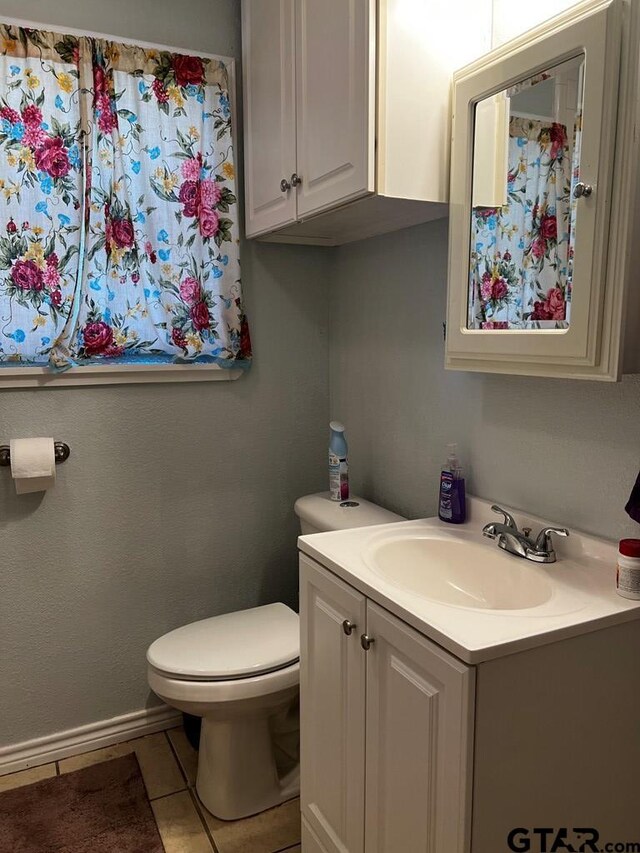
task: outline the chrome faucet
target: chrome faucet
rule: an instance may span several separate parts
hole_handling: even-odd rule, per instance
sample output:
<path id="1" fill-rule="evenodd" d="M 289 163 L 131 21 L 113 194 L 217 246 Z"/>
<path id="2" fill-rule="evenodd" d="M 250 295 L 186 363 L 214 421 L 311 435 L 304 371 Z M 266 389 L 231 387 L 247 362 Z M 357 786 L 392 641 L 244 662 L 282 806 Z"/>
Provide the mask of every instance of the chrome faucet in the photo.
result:
<path id="1" fill-rule="evenodd" d="M 556 556 L 551 537 L 554 534 L 565 537 L 569 536 L 569 532 L 566 528 L 546 527 L 542 529 L 534 541 L 531 537 L 531 528 L 524 528 L 520 531 L 512 515 L 497 505 L 492 505 L 491 510 L 503 516 L 503 523 L 493 522 L 485 525 L 482 532 L 484 536 L 497 541 L 499 547 L 511 554 L 539 563 L 552 563 L 556 561 Z"/>

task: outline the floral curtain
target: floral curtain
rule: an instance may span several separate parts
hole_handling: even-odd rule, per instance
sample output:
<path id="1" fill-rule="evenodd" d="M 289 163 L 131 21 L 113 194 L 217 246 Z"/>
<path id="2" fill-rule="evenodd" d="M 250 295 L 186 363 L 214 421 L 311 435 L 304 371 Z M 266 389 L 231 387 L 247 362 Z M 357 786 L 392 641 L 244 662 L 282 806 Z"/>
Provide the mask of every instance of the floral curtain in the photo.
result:
<path id="1" fill-rule="evenodd" d="M 565 126 L 557 123 L 547 124 L 513 116 L 509 123 L 508 188 L 508 203 L 499 208 L 474 208 L 472 215 L 472 236 L 469 327 L 492 329 L 567 328 L 569 321 L 571 288 L 570 266 L 572 231 L 575 226 L 575 208 L 571 205 L 572 163 Z"/>
<path id="2" fill-rule="evenodd" d="M 55 368 L 104 362 L 196 362 L 228 367 L 248 367 L 251 349 L 240 284 L 236 193 L 227 67 L 221 61 L 140 48 L 99 39 L 80 38 L 11 27 L 0 27 L 5 88 L 0 101 L 0 153 L 6 177 L 0 188 L 9 208 L 4 228 L 0 217 L 0 363 L 49 363 Z"/>
<path id="3" fill-rule="evenodd" d="M 78 69 L 77 58 L 55 34 L 0 27 L 0 86 L 0 192 L 3 203 L 0 216 L 0 361 L 46 362 L 53 343 L 70 314 L 77 285 L 82 210 L 81 199 L 82 175 Z"/>

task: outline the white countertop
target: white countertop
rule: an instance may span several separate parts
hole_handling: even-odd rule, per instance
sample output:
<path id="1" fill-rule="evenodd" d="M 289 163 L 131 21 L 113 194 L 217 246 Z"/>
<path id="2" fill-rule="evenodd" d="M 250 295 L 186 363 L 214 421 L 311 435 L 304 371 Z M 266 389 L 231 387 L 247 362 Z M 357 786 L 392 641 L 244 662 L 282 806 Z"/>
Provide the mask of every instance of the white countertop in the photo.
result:
<path id="1" fill-rule="evenodd" d="M 452 525 L 433 518 L 301 536 L 298 540 L 299 549 L 386 609 L 467 663 L 474 664 L 537 646 L 640 618 L 640 601 L 627 600 L 618 595 L 615 588 L 617 543 L 594 538 L 573 530 L 567 540 L 555 539 L 558 562 L 546 565 L 531 563 L 500 551 L 496 543 L 483 537 L 481 532 L 484 524 L 498 518 L 490 510 L 489 502 L 471 497 L 468 501 L 468 521 L 463 525 Z M 508 559 L 546 575 L 553 587 L 551 598 L 542 605 L 521 610 L 493 610 L 462 607 L 437 602 L 404 589 L 379 574 L 370 558 L 371 551 L 377 542 L 404 534 L 433 536 L 474 542 L 495 552 L 497 559 Z M 519 528 L 530 526 L 535 530 L 549 523 L 513 510 Z"/>

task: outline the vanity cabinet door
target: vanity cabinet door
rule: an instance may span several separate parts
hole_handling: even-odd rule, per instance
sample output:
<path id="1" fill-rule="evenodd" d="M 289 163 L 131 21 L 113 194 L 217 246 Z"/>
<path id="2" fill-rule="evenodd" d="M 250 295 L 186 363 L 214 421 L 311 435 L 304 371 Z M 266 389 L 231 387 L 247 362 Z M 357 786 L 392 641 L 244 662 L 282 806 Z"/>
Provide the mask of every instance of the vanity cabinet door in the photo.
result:
<path id="1" fill-rule="evenodd" d="M 298 170 L 301 180 L 297 190 L 298 216 L 302 218 L 373 192 L 375 188 L 375 3 L 370 0 L 297 0 L 296 17 L 297 148 Z"/>
<path id="2" fill-rule="evenodd" d="M 365 671 L 365 654 L 360 644 L 360 634 L 365 631 L 366 598 L 303 555 L 300 560 L 301 682 L 301 811 L 315 841 L 328 853 L 364 853 L 364 795 Z"/>
<path id="3" fill-rule="evenodd" d="M 267 3 L 262 0 L 242 0 L 244 98 L 244 113 L 246 234 L 250 238 L 296 221 L 296 188 L 286 186 L 296 169 L 294 41 L 294 0 L 279 0 Z"/>
<path id="4" fill-rule="evenodd" d="M 367 654 L 366 783 L 366 853 L 444 853 L 465 853 L 469 848 L 469 813 L 475 672 L 374 603 L 367 602 L 367 635 L 374 639 Z"/>

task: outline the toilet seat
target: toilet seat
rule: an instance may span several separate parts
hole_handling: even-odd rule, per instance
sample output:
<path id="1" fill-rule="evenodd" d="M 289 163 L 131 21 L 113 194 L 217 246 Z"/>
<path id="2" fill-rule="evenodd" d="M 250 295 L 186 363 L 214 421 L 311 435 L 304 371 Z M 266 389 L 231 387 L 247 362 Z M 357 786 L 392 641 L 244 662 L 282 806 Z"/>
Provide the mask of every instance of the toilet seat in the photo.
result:
<path id="1" fill-rule="evenodd" d="M 231 681 L 238 681 L 247 680 L 259 676 L 272 674 L 289 667 L 299 662 L 299 656 L 284 664 L 270 668 L 260 669 L 250 675 L 237 675 L 233 674 L 226 678 L 211 676 L 213 677 L 194 677 L 180 673 L 168 672 L 151 664 L 148 665 L 158 674 L 171 679 L 190 682 L 219 683 Z"/>
<path id="2" fill-rule="evenodd" d="M 148 665 L 148 679 L 150 688 L 166 701 L 211 704 L 221 704 L 258 699 L 293 688 L 298 689 L 300 674 L 300 665 L 298 660 L 288 666 L 250 677 L 237 678 L 226 680 L 206 680 L 198 679 L 192 680 L 182 677 L 176 677 L 156 669 L 152 665 Z"/>
<path id="3" fill-rule="evenodd" d="M 191 682 L 202 681 L 208 683 L 248 679 L 277 672 L 292 666 L 299 660 L 299 616 L 284 604 L 278 603 L 200 620 L 174 630 L 156 640 L 148 649 L 147 660 L 152 670 L 166 678 Z"/>

